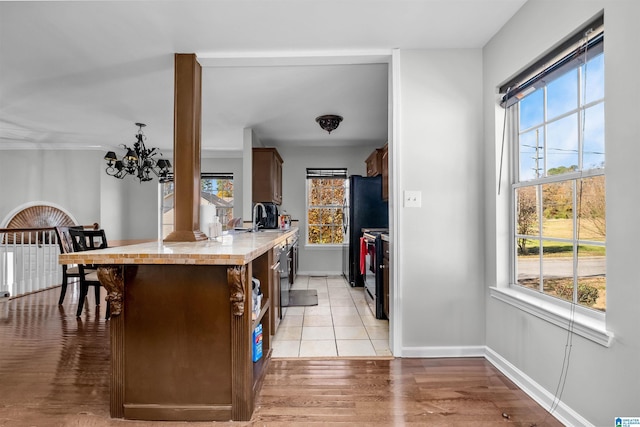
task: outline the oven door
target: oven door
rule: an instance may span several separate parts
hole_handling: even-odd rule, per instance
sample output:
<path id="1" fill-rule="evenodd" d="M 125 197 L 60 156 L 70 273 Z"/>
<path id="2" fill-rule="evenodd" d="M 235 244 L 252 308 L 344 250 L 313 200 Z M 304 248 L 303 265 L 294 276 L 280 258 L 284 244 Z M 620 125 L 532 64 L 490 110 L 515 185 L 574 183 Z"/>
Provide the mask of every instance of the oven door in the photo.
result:
<path id="1" fill-rule="evenodd" d="M 364 288 L 365 299 L 375 317 L 376 315 L 376 273 L 377 269 L 376 258 L 376 248 L 375 237 L 372 238 L 365 235 L 365 261 Z"/>

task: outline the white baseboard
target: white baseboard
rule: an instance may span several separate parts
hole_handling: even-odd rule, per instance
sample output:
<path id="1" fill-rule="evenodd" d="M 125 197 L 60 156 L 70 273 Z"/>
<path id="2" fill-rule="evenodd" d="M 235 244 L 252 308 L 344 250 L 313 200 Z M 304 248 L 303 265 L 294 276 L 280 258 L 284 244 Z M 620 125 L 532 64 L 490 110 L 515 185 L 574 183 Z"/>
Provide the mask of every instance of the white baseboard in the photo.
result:
<path id="1" fill-rule="evenodd" d="M 545 389 L 531 378 L 500 355 L 488 347 L 486 347 L 485 358 L 521 389 L 530 397 L 548 411 L 554 401 L 554 395 Z M 560 401 L 553 413 L 552 416 L 565 425 L 568 426 L 593 427 L 591 423 L 565 404 Z"/>
<path id="2" fill-rule="evenodd" d="M 448 347 L 442 346 L 444 347 L 403 347 L 401 357 L 410 358 L 441 358 L 464 357 L 485 357 L 485 346 L 454 346 Z"/>

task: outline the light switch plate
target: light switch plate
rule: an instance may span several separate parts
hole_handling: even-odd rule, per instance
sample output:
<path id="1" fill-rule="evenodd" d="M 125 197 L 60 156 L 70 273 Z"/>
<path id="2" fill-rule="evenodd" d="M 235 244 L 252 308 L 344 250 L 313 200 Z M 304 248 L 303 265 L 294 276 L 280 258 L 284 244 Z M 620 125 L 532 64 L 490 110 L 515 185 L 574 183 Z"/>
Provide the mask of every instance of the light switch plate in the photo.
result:
<path id="1" fill-rule="evenodd" d="M 404 207 L 421 207 L 421 191 L 413 191 L 405 190 L 404 193 Z"/>

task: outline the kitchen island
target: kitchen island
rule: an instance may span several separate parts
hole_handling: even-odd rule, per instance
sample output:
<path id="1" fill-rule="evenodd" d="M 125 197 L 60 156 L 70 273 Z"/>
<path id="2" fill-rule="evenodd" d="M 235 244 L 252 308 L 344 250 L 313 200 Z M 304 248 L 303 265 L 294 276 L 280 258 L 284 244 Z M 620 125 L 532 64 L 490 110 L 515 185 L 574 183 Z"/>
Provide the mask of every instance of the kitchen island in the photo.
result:
<path id="1" fill-rule="evenodd" d="M 297 234 L 297 228 L 285 231 L 246 232 L 225 234 L 217 239 L 194 242 L 153 242 L 59 255 L 59 263 L 97 264 L 100 283 L 107 289 L 111 312 L 110 325 L 111 363 L 110 392 L 110 417 L 145 420 L 204 421 L 251 420 L 257 395 L 271 355 L 272 313 L 279 296 L 275 291 L 270 268 L 273 263 L 273 247 Z M 253 362 L 253 331 L 262 326 L 262 357 Z M 263 296 L 260 308 L 252 308 L 252 277 L 260 280 Z"/>

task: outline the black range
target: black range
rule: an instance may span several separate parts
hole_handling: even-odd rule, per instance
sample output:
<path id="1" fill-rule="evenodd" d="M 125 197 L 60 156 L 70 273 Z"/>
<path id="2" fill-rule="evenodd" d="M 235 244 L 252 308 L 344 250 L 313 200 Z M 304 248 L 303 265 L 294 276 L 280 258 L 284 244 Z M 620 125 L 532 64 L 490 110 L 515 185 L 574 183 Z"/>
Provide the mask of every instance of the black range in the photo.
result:
<path id="1" fill-rule="evenodd" d="M 382 265 L 383 255 L 382 234 L 388 234 L 388 228 L 362 228 L 363 258 L 360 265 L 364 267 L 364 288 L 365 299 L 374 316 L 378 319 L 386 319 L 383 307 L 383 281 L 381 263 Z"/>

